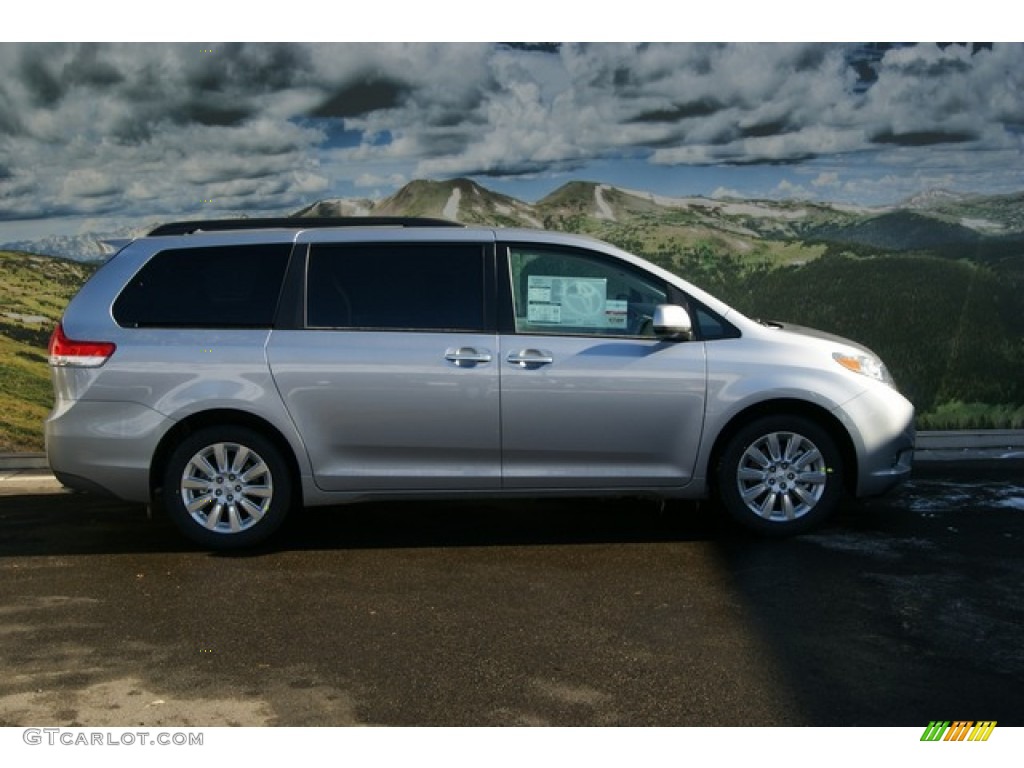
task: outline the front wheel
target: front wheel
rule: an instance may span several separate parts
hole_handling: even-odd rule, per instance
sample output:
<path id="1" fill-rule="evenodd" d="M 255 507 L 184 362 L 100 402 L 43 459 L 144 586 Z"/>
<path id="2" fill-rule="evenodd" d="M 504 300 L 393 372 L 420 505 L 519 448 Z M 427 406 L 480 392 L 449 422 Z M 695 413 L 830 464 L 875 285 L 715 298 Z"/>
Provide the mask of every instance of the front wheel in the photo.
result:
<path id="1" fill-rule="evenodd" d="M 281 525 L 290 507 L 292 490 L 290 472 L 278 449 L 261 434 L 245 427 L 224 426 L 206 428 L 188 436 L 171 453 L 164 472 L 163 505 L 170 518 L 184 534 L 204 547 L 217 550 L 237 549 L 254 545 L 266 539 Z"/>
<path id="2" fill-rule="evenodd" d="M 717 486 L 720 499 L 731 516 L 745 528 L 767 535 L 787 535 L 806 531 L 820 524 L 837 510 L 843 494 L 843 471 L 841 455 L 833 438 L 813 421 L 797 416 L 773 416 L 759 419 L 742 428 L 729 442 L 722 454 L 717 470 Z"/>

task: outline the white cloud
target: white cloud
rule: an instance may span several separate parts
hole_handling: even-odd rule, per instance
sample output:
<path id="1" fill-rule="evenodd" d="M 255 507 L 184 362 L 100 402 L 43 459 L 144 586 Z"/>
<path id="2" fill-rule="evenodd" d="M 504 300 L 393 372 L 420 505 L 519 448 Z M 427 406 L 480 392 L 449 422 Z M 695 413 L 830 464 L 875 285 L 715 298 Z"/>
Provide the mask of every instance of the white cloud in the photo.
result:
<path id="1" fill-rule="evenodd" d="M 103 171 L 95 168 L 83 168 L 79 169 L 72 169 L 64 179 L 61 188 L 61 194 L 63 198 L 68 199 L 104 197 L 116 194 L 120 191 L 120 186 L 116 180 Z"/>
<path id="2" fill-rule="evenodd" d="M 287 210 L 340 191 L 391 189 L 413 178 L 481 174 L 537 176 L 626 156 L 661 166 L 808 166 L 818 176 L 775 193 L 848 194 L 931 183 L 1005 188 L 1019 182 L 1024 135 L 1024 44 L 996 45 L 992 50 L 924 45 L 887 50 L 855 68 L 850 46 L 807 44 L 571 44 L 552 49 L 471 44 L 182 44 L 0 45 L 0 220 L 26 216 L 92 214 L 109 207 L 123 215 L 189 214 L 215 198 L 228 208 Z"/>
<path id="3" fill-rule="evenodd" d="M 397 188 L 409 182 L 409 178 L 400 174 L 379 175 L 363 173 L 358 175 L 354 180 L 355 186 L 361 188 L 381 187 L 392 188 Z"/>
<path id="4" fill-rule="evenodd" d="M 745 195 L 738 190 L 724 187 L 718 187 L 711 193 L 710 197 L 714 199 L 742 199 Z"/>
<path id="5" fill-rule="evenodd" d="M 809 182 L 815 187 L 820 188 L 832 188 L 839 185 L 839 177 L 838 173 L 832 172 L 823 172 Z"/>

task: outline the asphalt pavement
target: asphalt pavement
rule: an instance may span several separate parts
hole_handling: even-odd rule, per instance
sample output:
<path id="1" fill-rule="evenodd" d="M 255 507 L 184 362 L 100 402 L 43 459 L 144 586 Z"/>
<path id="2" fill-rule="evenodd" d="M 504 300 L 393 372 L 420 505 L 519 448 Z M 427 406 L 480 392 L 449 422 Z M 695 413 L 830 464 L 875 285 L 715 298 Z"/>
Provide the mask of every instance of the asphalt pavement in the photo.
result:
<path id="1" fill-rule="evenodd" d="M 712 507 L 688 503 L 662 508 L 650 501 L 367 504 L 306 510 L 293 516 L 270 546 L 245 554 L 215 555 L 188 544 L 159 514 L 150 520 L 144 506 L 60 490 L 45 473 L 14 473 L 4 481 L 0 509 L 0 726 L 422 725 L 915 726 L 937 719 L 996 720 L 1002 726 L 1024 726 L 1024 556 L 1024 460 L 1007 456 L 997 460 L 922 461 L 908 483 L 881 499 L 849 504 L 825 530 L 783 541 L 761 541 L 734 531 Z"/>

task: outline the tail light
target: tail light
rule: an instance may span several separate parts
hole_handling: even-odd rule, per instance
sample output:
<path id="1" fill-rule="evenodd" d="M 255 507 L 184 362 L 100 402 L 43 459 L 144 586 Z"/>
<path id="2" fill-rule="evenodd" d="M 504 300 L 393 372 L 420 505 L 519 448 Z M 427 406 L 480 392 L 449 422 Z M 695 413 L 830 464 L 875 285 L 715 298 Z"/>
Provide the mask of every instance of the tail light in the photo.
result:
<path id="1" fill-rule="evenodd" d="M 104 364 L 115 351 L 116 345 L 110 342 L 71 340 L 66 336 L 61 323 L 57 323 L 49 342 L 49 365 L 57 367 L 98 367 Z"/>

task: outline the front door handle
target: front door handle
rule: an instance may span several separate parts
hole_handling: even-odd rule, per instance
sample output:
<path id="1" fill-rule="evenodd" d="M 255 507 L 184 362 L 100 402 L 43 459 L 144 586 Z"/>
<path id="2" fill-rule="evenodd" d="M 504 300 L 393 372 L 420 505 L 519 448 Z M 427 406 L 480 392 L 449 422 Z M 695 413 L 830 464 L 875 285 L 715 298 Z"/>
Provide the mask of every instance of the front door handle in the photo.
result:
<path id="1" fill-rule="evenodd" d="M 449 348 L 445 353 L 445 359 L 460 367 L 471 367 L 477 365 L 491 362 L 492 356 L 488 350 L 478 350 L 472 347 L 462 347 L 458 348 Z"/>
<path id="2" fill-rule="evenodd" d="M 552 353 L 544 350 L 532 349 L 525 349 L 511 352 L 506 359 L 508 363 L 524 368 L 535 368 L 553 363 L 554 359 Z"/>

